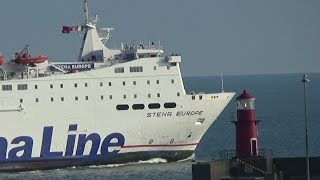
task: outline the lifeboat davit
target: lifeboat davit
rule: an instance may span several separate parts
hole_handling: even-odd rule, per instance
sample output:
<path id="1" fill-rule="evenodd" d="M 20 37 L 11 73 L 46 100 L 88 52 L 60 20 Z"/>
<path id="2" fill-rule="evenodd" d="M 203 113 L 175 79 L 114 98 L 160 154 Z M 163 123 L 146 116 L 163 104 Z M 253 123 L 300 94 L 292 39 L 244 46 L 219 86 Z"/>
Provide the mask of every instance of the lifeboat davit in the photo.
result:
<path id="1" fill-rule="evenodd" d="M 36 57 L 32 57 L 29 52 L 28 48 L 28 44 L 20 53 L 16 53 L 15 55 L 15 59 L 12 60 L 16 62 L 16 63 L 23 64 L 33 64 L 42 63 L 48 60 L 48 56 L 43 55 Z"/>

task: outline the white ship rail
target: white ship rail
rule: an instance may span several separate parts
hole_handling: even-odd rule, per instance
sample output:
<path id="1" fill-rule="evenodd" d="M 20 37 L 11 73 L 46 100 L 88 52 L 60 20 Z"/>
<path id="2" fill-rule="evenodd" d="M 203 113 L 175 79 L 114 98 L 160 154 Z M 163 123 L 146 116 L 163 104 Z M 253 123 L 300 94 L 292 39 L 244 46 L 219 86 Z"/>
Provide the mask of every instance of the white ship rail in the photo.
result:
<path id="1" fill-rule="evenodd" d="M 138 49 L 155 50 L 162 50 L 162 47 L 160 41 L 155 42 L 151 41 L 150 41 L 147 43 L 142 42 L 136 43 L 131 44 L 133 45 L 129 45 L 126 43 L 121 43 L 121 50 L 127 50 Z"/>

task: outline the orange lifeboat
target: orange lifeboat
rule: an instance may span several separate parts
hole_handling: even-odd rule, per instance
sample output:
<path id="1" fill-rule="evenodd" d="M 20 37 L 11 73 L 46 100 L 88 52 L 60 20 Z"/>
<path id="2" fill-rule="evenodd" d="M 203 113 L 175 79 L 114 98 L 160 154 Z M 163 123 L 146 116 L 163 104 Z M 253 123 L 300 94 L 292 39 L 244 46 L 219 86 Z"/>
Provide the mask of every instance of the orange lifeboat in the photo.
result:
<path id="1" fill-rule="evenodd" d="M 28 44 L 20 53 L 16 53 L 15 55 L 15 59 L 12 60 L 16 62 L 16 63 L 23 64 L 35 64 L 44 62 L 48 60 L 48 56 L 41 55 L 41 56 L 36 57 L 32 57 L 29 52 L 28 48 Z"/>
<path id="2" fill-rule="evenodd" d="M 4 58 L 0 53 L 0 66 L 2 66 L 4 62 Z"/>

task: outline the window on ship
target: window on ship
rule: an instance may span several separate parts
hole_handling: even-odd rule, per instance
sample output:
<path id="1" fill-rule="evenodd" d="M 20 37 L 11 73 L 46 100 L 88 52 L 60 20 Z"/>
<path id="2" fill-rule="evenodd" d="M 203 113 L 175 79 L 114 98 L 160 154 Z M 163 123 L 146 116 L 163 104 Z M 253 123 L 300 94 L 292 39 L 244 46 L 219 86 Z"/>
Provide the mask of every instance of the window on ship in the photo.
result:
<path id="1" fill-rule="evenodd" d="M 11 91 L 12 89 L 12 85 L 2 85 L 2 90 L 5 91 Z"/>
<path id="2" fill-rule="evenodd" d="M 176 107 L 176 103 L 172 102 L 168 103 L 165 103 L 164 106 L 166 108 L 175 108 Z"/>
<path id="3" fill-rule="evenodd" d="M 130 107 L 126 104 L 119 104 L 121 105 L 117 105 L 116 108 L 118 110 L 128 110 L 129 108 Z"/>
<path id="4" fill-rule="evenodd" d="M 132 109 L 136 110 L 140 110 L 144 109 L 145 105 L 144 107 L 144 104 L 134 104 L 133 106 L 132 104 Z"/>
<path id="5" fill-rule="evenodd" d="M 18 84 L 17 89 L 20 90 L 27 90 L 27 84 Z"/>
<path id="6" fill-rule="evenodd" d="M 160 108 L 160 104 L 158 103 L 150 103 L 148 106 L 149 109 L 159 109 Z"/>
<path id="7" fill-rule="evenodd" d="M 114 72 L 117 73 L 124 73 L 124 67 L 115 67 Z"/>

